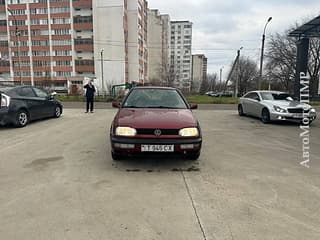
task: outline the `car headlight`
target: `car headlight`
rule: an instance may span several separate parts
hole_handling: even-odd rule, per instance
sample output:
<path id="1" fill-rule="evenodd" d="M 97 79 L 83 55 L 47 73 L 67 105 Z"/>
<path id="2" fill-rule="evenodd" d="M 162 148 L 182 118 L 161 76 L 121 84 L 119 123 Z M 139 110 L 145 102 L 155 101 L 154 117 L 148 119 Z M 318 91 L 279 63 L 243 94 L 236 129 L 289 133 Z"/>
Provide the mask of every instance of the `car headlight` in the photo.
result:
<path id="1" fill-rule="evenodd" d="M 274 106 L 274 110 L 277 112 L 283 113 L 287 112 L 286 109 L 284 109 L 278 106 Z"/>
<path id="2" fill-rule="evenodd" d="M 179 135 L 183 137 L 195 137 L 199 136 L 199 132 L 197 128 L 184 128 L 179 131 Z"/>
<path id="3" fill-rule="evenodd" d="M 4 94 L 0 94 L 1 100 L 0 107 L 9 107 L 10 103 L 10 97 Z"/>
<path id="4" fill-rule="evenodd" d="M 118 136 L 135 136 L 137 132 L 136 133 L 136 129 L 129 127 L 117 127 L 115 133 Z"/>
<path id="5" fill-rule="evenodd" d="M 316 113 L 316 111 L 313 107 L 312 109 L 311 107 L 310 112 L 315 113 Z"/>

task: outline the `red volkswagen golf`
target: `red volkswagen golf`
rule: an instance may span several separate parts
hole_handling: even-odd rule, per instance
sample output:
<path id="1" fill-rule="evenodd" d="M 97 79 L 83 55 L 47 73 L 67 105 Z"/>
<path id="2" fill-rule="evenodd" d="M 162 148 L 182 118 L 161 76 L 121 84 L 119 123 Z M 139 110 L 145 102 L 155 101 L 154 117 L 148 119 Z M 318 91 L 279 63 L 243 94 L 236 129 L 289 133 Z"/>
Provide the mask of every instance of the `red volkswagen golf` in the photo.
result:
<path id="1" fill-rule="evenodd" d="M 189 105 L 180 91 L 174 88 L 160 87 L 136 87 L 130 91 L 122 103 L 113 102 L 112 106 L 119 109 L 112 123 L 110 131 L 111 151 L 113 160 L 119 160 L 125 156 L 130 156 L 138 154 L 161 154 L 165 153 L 176 154 L 180 154 L 189 159 L 197 160 L 200 155 L 202 141 L 201 130 L 197 120 L 190 109 L 196 109 L 198 105 Z"/>

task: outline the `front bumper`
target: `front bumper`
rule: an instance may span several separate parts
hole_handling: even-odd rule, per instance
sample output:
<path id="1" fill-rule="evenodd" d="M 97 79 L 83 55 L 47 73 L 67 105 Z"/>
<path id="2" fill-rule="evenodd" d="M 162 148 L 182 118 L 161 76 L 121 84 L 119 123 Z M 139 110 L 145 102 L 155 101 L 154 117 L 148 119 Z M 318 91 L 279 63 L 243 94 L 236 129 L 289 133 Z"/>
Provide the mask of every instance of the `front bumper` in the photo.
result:
<path id="1" fill-rule="evenodd" d="M 174 152 L 163 152 L 168 154 L 175 153 L 182 154 L 195 153 L 199 153 L 201 149 L 202 141 L 202 137 L 194 138 L 182 139 L 173 138 L 175 139 L 157 138 L 129 138 L 117 137 L 111 136 L 110 138 L 112 151 L 118 153 L 133 154 L 146 153 L 141 151 L 143 145 L 174 145 Z M 149 152 L 147 153 L 161 154 L 162 152 Z M 184 147 L 188 146 L 188 148 Z"/>
<path id="2" fill-rule="evenodd" d="M 287 121 L 285 120 L 300 122 L 305 118 L 307 118 L 311 121 L 315 120 L 317 116 L 315 115 L 317 114 L 312 112 L 303 114 L 301 113 L 285 113 L 275 112 L 275 111 L 270 113 L 270 120 L 275 121 Z"/>
<path id="3" fill-rule="evenodd" d="M 8 110 L 8 108 L 0 108 L 0 125 L 4 125 L 10 123 L 14 122 L 13 121 L 12 117 Z"/>

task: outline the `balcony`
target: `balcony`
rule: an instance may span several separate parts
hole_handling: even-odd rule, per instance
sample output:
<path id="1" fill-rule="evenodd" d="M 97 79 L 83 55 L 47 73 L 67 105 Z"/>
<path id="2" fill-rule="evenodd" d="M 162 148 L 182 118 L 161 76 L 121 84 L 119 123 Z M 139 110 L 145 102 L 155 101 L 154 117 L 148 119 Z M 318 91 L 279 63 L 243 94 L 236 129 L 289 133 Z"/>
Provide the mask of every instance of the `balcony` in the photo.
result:
<path id="1" fill-rule="evenodd" d="M 2 73 L 6 73 L 10 72 L 10 63 L 9 61 L 1 60 L 0 61 L 0 72 Z"/>
<path id="2" fill-rule="evenodd" d="M 85 60 L 75 60 L 75 68 L 76 72 L 94 72 L 94 60 L 87 60 L 83 59 Z"/>
<path id="3" fill-rule="evenodd" d="M 76 16 L 73 18 L 74 28 L 76 30 L 92 30 L 93 28 L 93 17 L 91 16 Z"/>
<path id="4" fill-rule="evenodd" d="M 73 0 L 73 3 L 72 4 L 74 8 L 82 9 L 83 8 L 92 8 L 92 0 Z"/>
<path id="5" fill-rule="evenodd" d="M 91 38 L 82 38 L 80 39 L 74 39 L 75 50 L 78 51 L 88 51 L 92 52 L 93 50 L 93 39 Z"/>

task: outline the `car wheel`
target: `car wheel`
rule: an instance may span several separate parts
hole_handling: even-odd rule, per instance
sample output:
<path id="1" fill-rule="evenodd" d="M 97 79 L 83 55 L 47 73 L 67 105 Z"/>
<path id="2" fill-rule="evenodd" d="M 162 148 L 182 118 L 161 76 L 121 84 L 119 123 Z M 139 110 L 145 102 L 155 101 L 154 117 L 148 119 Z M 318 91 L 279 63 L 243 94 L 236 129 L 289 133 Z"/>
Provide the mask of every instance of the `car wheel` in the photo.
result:
<path id="1" fill-rule="evenodd" d="M 194 161 L 198 159 L 200 155 L 200 152 L 196 152 L 198 153 L 190 153 L 186 155 L 186 159 L 189 160 L 190 160 Z"/>
<path id="2" fill-rule="evenodd" d="M 19 110 L 16 115 L 15 124 L 16 127 L 24 127 L 28 124 L 29 120 L 29 116 L 26 110 Z"/>
<path id="3" fill-rule="evenodd" d="M 243 108 L 241 104 L 238 105 L 238 110 L 239 116 L 244 116 L 245 115 L 243 111 Z"/>
<path id="4" fill-rule="evenodd" d="M 55 108 L 54 115 L 55 118 L 59 118 L 61 116 L 62 110 L 61 112 L 61 107 L 60 106 L 56 106 Z"/>
<path id="5" fill-rule="evenodd" d="M 114 161 L 118 161 L 122 159 L 122 157 L 119 153 L 111 152 L 112 158 Z"/>
<path id="6" fill-rule="evenodd" d="M 270 114 L 268 109 L 264 108 L 262 111 L 261 119 L 264 124 L 265 122 L 265 124 L 270 122 Z"/>
<path id="7" fill-rule="evenodd" d="M 311 124 L 313 120 L 309 120 L 309 122 L 307 123 L 303 122 L 305 121 L 300 121 L 300 124 L 306 126 L 310 125 Z"/>

